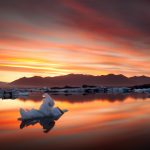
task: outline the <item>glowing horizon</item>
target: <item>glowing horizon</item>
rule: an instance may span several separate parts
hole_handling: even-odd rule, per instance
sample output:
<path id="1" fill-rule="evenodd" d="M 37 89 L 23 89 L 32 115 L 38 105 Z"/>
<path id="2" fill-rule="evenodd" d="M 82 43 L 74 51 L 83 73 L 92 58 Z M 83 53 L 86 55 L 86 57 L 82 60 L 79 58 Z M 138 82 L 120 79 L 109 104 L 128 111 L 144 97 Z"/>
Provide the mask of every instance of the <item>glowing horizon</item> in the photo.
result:
<path id="1" fill-rule="evenodd" d="M 34 0 L 30 2 L 15 0 L 12 2 L 1 1 L 0 4 L 0 73 L 1 77 L 0 81 L 10 82 L 21 77 L 42 76 L 42 77 L 64 75 L 72 73 L 77 74 L 105 75 L 110 73 L 115 74 L 122 74 L 129 77 L 132 76 L 139 76 L 143 75 L 150 76 L 150 52 L 149 29 L 147 25 L 149 24 L 149 7 L 148 9 L 149 2 L 145 1 L 139 2 L 134 2 L 132 7 L 130 0 L 128 0 L 122 4 L 122 2 L 115 3 L 106 0 L 105 2 L 87 0 L 87 2 L 75 0 L 66 1 L 68 0 L 45 0 L 41 2 Z"/>

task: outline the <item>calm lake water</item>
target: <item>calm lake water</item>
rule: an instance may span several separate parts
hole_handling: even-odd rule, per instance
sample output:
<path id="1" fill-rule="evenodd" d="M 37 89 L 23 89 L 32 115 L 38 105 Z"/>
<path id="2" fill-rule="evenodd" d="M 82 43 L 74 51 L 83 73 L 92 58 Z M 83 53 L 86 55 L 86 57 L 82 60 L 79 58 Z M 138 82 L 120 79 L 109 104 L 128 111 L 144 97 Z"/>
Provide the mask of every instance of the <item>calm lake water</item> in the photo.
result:
<path id="1" fill-rule="evenodd" d="M 20 124 L 21 122 L 16 119 L 20 117 L 19 108 L 27 108 L 25 109 L 37 108 L 37 110 L 42 102 L 41 99 L 42 99 L 41 94 L 34 94 L 27 98 L 20 98 L 13 100 L 0 100 L 0 148 L 3 149 L 58 149 L 99 149 L 104 150 L 108 149 L 133 150 L 139 149 L 142 150 L 150 150 L 150 98 L 142 95 L 134 95 L 130 96 L 126 95 L 72 95 L 69 96 L 59 95 L 52 96 L 56 101 L 56 105 L 63 109 L 63 108 L 67 108 L 69 111 L 66 113 L 58 120 L 52 125 L 52 129 L 47 133 L 43 133 L 43 127 L 39 123 L 20 129 Z"/>

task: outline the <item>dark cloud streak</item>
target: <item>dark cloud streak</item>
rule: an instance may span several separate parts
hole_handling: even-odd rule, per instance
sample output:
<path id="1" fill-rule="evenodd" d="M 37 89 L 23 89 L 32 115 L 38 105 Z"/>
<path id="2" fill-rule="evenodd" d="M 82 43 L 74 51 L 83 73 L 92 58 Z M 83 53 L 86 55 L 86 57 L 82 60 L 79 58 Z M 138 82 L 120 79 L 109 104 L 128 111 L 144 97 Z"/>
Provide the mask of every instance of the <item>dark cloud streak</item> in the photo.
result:
<path id="1" fill-rule="evenodd" d="M 20 18 L 25 21 L 32 24 L 32 23 L 37 26 L 51 26 L 52 22 L 56 24 L 61 24 L 65 26 L 73 27 L 81 30 L 85 30 L 91 33 L 103 36 L 123 39 L 126 38 L 131 40 L 135 40 L 140 39 L 142 42 L 145 35 L 149 40 L 150 28 L 149 30 L 150 22 L 150 13 L 149 6 L 150 2 L 146 0 L 139 0 L 135 1 L 125 0 L 127 1 L 119 0 L 115 0 L 111 1 L 105 0 L 106 1 L 88 0 L 60 0 L 62 1 L 56 0 L 42 0 L 44 1 L 38 0 L 15 0 L 11 1 L 5 0 L 6 1 L 1 0 L 0 3 L 1 16 L 8 14 L 10 15 L 9 18 L 13 17 L 13 15 L 18 15 L 18 19 Z M 145 43 L 150 42 L 146 40 Z"/>

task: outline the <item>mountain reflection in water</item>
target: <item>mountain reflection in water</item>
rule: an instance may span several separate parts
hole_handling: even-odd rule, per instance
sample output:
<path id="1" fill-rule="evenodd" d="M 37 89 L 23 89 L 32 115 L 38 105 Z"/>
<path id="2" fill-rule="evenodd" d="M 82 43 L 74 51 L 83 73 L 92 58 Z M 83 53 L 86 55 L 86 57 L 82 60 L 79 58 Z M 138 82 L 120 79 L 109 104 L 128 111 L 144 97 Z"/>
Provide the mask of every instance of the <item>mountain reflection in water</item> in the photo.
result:
<path id="1" fill-rule="evenodd" d="M 64 101 L 72 103 L 81 102 L 86 102 L 95 100 L 106 101 L 112 102 L 119 101 L 123 101 L 127 99 L 127 98 L 142 99 L 146 99 L 150 97 L 150 95 L 146 94 L 131 93 L 129 94 L 92 94 L 82 95 L 78 94 L 68 95 L 51 95 L 52 98 L 59 101 Z M 21 97 L 18 99 L 23 100 L 31 100 L 36 102 L 37 101 L 41 101 L 42 99 L 42 93 L 33 93 L 28 96 L 30 97 Z"/>

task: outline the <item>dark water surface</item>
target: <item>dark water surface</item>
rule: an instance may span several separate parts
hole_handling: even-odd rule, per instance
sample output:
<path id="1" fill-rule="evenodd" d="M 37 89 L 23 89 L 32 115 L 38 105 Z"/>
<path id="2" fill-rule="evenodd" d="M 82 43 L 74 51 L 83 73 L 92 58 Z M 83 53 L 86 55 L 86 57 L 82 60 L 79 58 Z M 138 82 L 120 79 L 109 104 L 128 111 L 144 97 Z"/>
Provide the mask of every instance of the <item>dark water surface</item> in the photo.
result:
<path id="1" fill-rule="evenodd" d="M 62 116 L 59 120 L 52 124 L 49 132 L 45 133 L 43 131 L 43 125 L 47 126 L 49 124 L 48 120 L 43 120 L 39 122 L 24 128 L 20 130 L 20 124 L 21 122 L 16 119 L 20 117 L 19 110 L 20 107 L 28 109 L 35 108 L 39 108 L 41 101 L 41 94 L 35 94 L 37 95 L 32 95 L 28 98 L 19 98 L 15 100 L 0 100 L 0 149 L 42 149 L 40 150 L 49 149 L 62 149 L 98 149 L 103 150 L 112 149 L 117 150 L 115 149 L 124 150 L 122 149 L 131 150 L 150 150 L 150 98 L 144 96 L 138 95 L 130 95 L 132 96 L 124 95 L 90 95 L 86 96 L 82 95 L 72 95 L 68 96 L 56 95 L 51 97 L 56 98 L 56 105 L 62 108 L 67 108 L 69 111 Z"/>

